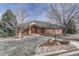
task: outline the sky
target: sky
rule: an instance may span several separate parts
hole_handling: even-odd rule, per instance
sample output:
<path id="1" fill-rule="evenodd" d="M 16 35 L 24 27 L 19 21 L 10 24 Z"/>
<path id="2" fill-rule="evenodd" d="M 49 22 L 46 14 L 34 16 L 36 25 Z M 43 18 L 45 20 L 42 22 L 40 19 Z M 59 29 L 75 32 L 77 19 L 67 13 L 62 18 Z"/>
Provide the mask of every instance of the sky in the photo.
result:
<path id="1" fill-rule="evenodd" d="M 40 20 L 47 21 L 47 15 L 46 17 L 47 11 L 49 7 L 47 3 L 29 3 L 23 4 L 25 3 L 21 4 L 23 3 L 0 3 L 0 18 L 4 12 L 8 9 L 11 9 L 14 13 L 17 9 L 22 8 L 23 8 L 27 10 L 29 17 L 28 15 L 27 20 Z"/>

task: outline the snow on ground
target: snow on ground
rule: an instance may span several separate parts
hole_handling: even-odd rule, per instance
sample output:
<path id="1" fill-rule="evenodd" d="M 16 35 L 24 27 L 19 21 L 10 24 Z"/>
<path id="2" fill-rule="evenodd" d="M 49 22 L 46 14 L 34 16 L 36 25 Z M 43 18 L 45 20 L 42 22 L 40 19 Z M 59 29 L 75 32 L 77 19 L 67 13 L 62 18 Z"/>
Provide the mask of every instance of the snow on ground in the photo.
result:
<path id="1" fill-rule="evenodd" d="M 74 46 L 73 48 L 76 47 L 75 49 L 79 49 L 79 35 L 76 34 L 74 35 L 63 36 L 61 38 L 63 38 L 63 39 L 59 39 L 57 38 L 58 40 L 66 40 L 67 38 L 72 40 L 69 40 L 73 47 Z M 39 48 L 37 49 L 38 52 L 37 53 L 38 55 L 44 54 L 44 55 L 47 53 L 47 54 L 50 54 L 49 52 L 47 52 L 49 49 L 52 49 L 53 50 L 52 46 L 51 48 L 50 47 L 45 47 L 45 49 L 44 48 L 41 48 L 39 49 Z M 54 49 L 57 49 L 56 47 Z M 73 53 L 76 54 L 76 52 Z M 69 53 L 69 54 L 72 54 L 72 53 Z M 65 37 L 66 39 L 64 39 Z M 73 39 L 75 39 L 74 41 Z M 56 51 L 54 51 L 55 53 Z M 42 51 L 42 52 L 39 51 Z M 46 52 L 44 53 L 44 52 Z M 40 54 L 40 53 L 42 53 Z M 76 36 L 77 35 L 77 36 Z M 77 40 L 76 39 L 77 39 Z M 65 47 L 66 48 L 66 47 Z M 44 51 L 43 51 L 44 50 Z M 63 51 L 63 50 L 62 50 Z M 52 52 L 52 51 L 51 51 Z M 53 54 L 53 53 L 52 54 Z"/>
<path id="2" fill-rule="evenodd" d="M 79 48 L 79 42 L 77 41 L 71 41 L 72 44 L 76 46 L 76 48 Z"/>
<path id="3" fill-rule="evenodd" d="M 18 39 L 11 37 L 4 38 L 6 37 L 2 38 L 0 38 L 0 56 L 7 56 L 5 55 L 12 56 L 23 56 L 34 55 L 35 54 L 35 50 L 38 44 L 48 39 L 45 38 L 49 38 L 51 37 L 39 36 L 28 36 L 26 37 L 24 38 L 26 39 Z M 79 44 L 77 41 L 77 44 L 74 40 L 72 43 L 76 45 L 78 45 L 79 48 Z"/>
<path id="4" fill-rule="evenodd" d="M 45 40 L 46 37 L 42 36 L 30 36 L 25 39 L 21 39 L 19 40 L 18 38 L 18 40 L 14 38 L 0 38 L 0 55 L 13 55 L 11 56 L 16 55 L 14 56 L 20 55 L 18 56 L 23 55 L 21 56 L 30 55 L 34 55 L 35 53 L 35 49 L 37 45 L 41 42 Z"/>
<path id="5" fill-rule="evenodd" d="M 77 34 L 67 34 L 64 36 L 65 35 L 56 36 L 61 39 L 66 39 L 77 40 L 79 41 L 79 33 Z"/>
<path id="6" fill-rule="evenodd" d="M 79 46 L 77 48 L 76 44 L 74 44 L 74 41 L 70 41 L 70 44 L 63 45 L 59 44 L 60 45 L 56 45 L 50 46 L 52 45 L 48 46 L 40 46 L 41 44 L 37 47 L 36 51 L 37 52 L 35 53 L 40 55 L 41 54 L 45 54 L 50 52 L 54 52 L 62 50 L 63 51 L 64 50 L 69 51 L 67 50 L 79 49 Z M 76 43 L 79 45 L 79 42 L 75 42 Z"/>
<path id="7" fill-rule="evenodd" d="M 72 41 L 71 42 L 71 43 L 79 48 L 79 33 L 77 34 L 70 34 L 66 36 L 58 36 L 58 38 L 68 40 Z"/>

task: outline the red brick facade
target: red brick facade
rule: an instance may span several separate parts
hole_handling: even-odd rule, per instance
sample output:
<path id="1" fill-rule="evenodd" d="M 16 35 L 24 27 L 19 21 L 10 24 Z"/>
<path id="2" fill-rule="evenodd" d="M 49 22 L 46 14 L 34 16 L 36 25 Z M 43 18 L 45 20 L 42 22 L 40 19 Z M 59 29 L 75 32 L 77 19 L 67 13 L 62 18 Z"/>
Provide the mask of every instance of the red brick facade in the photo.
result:
<path id="1" fill-rule="evenodd" d="M 34 25 L 29 26 L 28 28 L 22 29 L 22 35 L 32 35 L 37 34 L 42 35 L 46 34 L 44 35 L 62 35 L 63 34 L 63 30 L 60 28 L 39 28 L 41 27 Z M 17 34 L 20 32 L 19 27 L 17 30 Z"/>

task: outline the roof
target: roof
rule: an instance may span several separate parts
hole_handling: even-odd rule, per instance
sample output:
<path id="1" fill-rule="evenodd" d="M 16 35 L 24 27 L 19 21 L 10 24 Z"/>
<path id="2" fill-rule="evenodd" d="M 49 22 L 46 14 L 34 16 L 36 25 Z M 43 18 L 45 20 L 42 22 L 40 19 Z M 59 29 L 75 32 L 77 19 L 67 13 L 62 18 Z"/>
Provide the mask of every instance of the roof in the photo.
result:
<path id="1" fill-rule="evenodd" d="M 30 21 L 26 23 L 23 23 L 23 25 L 20 24 L 19 26 L 28 27 L 33 24 L 35 24 L 39 26 L 41 28 L 61 28 L 61 26 L 56 25 L 58 24 L 53 24 L 48 22 L 40 21 Z"/>

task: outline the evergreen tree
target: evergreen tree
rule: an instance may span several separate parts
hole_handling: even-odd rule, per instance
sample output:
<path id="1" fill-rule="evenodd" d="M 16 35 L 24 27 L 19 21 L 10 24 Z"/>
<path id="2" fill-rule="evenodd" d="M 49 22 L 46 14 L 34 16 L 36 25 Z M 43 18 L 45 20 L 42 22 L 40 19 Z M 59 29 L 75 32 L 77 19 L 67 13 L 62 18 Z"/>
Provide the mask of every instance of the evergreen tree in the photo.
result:
<path id="1" fill-rule="evenodd" d="M 1 19 L 0 28 L 0 34 L 3 36 L 10 36 L 15 35 L 17 22 L 16 17 L 10 9 L 6 10 L 6 12 L 2 15 Z"/>
<path id="2" fill-rule="evenodd" d="M 73 19 L 68 25 L 68 27 L 66 33 L 69 34 L 74 34 L 78 31 L 76 31 L 76 27 Z"/>

